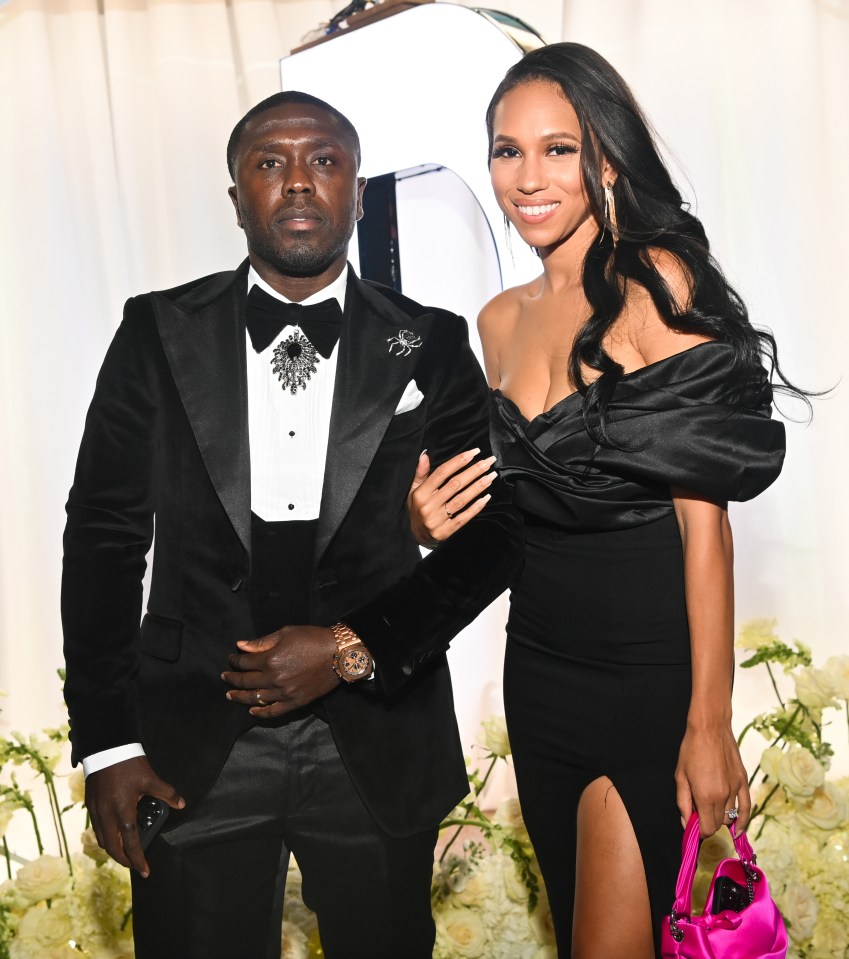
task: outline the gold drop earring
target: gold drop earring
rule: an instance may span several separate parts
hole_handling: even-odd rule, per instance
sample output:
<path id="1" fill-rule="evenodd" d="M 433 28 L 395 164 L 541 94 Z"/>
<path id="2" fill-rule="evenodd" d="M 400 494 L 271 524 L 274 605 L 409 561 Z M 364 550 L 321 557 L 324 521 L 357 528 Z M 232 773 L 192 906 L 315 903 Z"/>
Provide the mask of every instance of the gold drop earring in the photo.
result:
<path id="1" fill-rule="evenodd" d="M 511 224 L 509 219 L 506 214 L 503 214 L 505 235 L 505 243 L 514 267 L 515 267 L 515 261 L 512 246 L 512 237 Z"/>
<path id="2" fill-rule="evenodd" d="M 610 223 L 614 248 L 614 250 L 618 242 L 619 234 L 612 184 L 607 182 L 604 186 L 605 204 L 605 211 L 604 209 L 605 220 Z"/>

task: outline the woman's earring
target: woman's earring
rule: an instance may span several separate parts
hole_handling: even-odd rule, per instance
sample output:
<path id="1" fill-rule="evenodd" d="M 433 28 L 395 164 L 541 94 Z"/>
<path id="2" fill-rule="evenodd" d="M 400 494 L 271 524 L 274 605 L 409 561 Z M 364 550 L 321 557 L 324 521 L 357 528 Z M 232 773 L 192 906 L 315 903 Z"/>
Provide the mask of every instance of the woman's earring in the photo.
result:
<path id="1" fill-rule="evenodd" d="M 604 213 L 606 222 L 610 222 L 614 249 L 618 243 L 619 235 L 612 184 L 608 183 L 604 185 L 605 205 L 605 209 Z"/>
<path id="2" fill-rule="evenodd" d="M 503 214 L 505 234 L 505 240 L 506 246 L 511 258 L 514 268 L 515 266 L 515 261 L 512 246 L 512 238 L 511 225 L 509 219 L 506 214 Z"/>

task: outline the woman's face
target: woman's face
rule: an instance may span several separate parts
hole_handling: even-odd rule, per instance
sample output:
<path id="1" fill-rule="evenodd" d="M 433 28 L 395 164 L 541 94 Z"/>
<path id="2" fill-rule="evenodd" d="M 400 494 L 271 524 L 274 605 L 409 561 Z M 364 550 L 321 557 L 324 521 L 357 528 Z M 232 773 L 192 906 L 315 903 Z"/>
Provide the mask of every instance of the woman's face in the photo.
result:
<path id="1" fill-rule="evenodd" d="M 545 81 L 531 81 L 515 87 L 503 96 L 496 107 L 493 118 L 493 148 L 491 162 L 491 179 L 497 202 L 525 242 L 543 251 L 558 245 L 578 232 L 594 237 L 599 227 L 591 213 L 583 185 L 580 168 L 581 130 L 576 112 L 558 87 Z"/>

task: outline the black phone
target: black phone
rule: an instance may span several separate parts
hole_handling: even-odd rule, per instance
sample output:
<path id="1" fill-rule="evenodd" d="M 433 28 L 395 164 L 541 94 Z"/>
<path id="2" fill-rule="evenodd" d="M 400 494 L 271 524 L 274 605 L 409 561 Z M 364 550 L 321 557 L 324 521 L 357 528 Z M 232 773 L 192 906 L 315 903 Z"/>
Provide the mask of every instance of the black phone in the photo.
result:
<path id="1" fill-rule="evenodd" d="M 727 876 L 720 876 L 715 880 L 713 898 L 711 908 L 711 913 L 716 914 L 724 910 L 731 910 L 738 913 L 746 909 L 751 902 L 747 888 L 737 883 Z"/>
<path id="2" fill-rule="evenodd" d="M 146 850 L 152 841 L 161 829 L 168 817 L 169 807 L 165 801 L 156 797 L 145 795 L 139 801 L 137 808 L 137 823 L 142 849 Z"/>

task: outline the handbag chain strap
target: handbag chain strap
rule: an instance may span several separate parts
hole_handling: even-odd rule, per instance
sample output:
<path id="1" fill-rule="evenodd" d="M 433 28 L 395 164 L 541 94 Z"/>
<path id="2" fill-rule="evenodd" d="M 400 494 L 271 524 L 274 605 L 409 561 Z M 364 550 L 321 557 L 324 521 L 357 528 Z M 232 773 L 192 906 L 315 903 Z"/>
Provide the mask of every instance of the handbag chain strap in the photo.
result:
<path id="1" fill-rule="evenodd" d="M 746 875 L 746 882 L 749 901 L 750 905 L 754 899 L 754 883 L 759 881 L 760 877 L 755 868 L 757 861 L 757 856 L 753 853 L 750 861 L 741 857 L 741 861 Z"/>
<path id="2" fill-rule="evenodd" d="M 675 941 L 679 943 L 684 939 L 684 932 L 679 928 L 678 921 L 681 917 L 673 907 L 670 914 L 669 919 L 670 934 Z M 689 917 L 682 917 L 688 920 L 689 922 Z"/>

